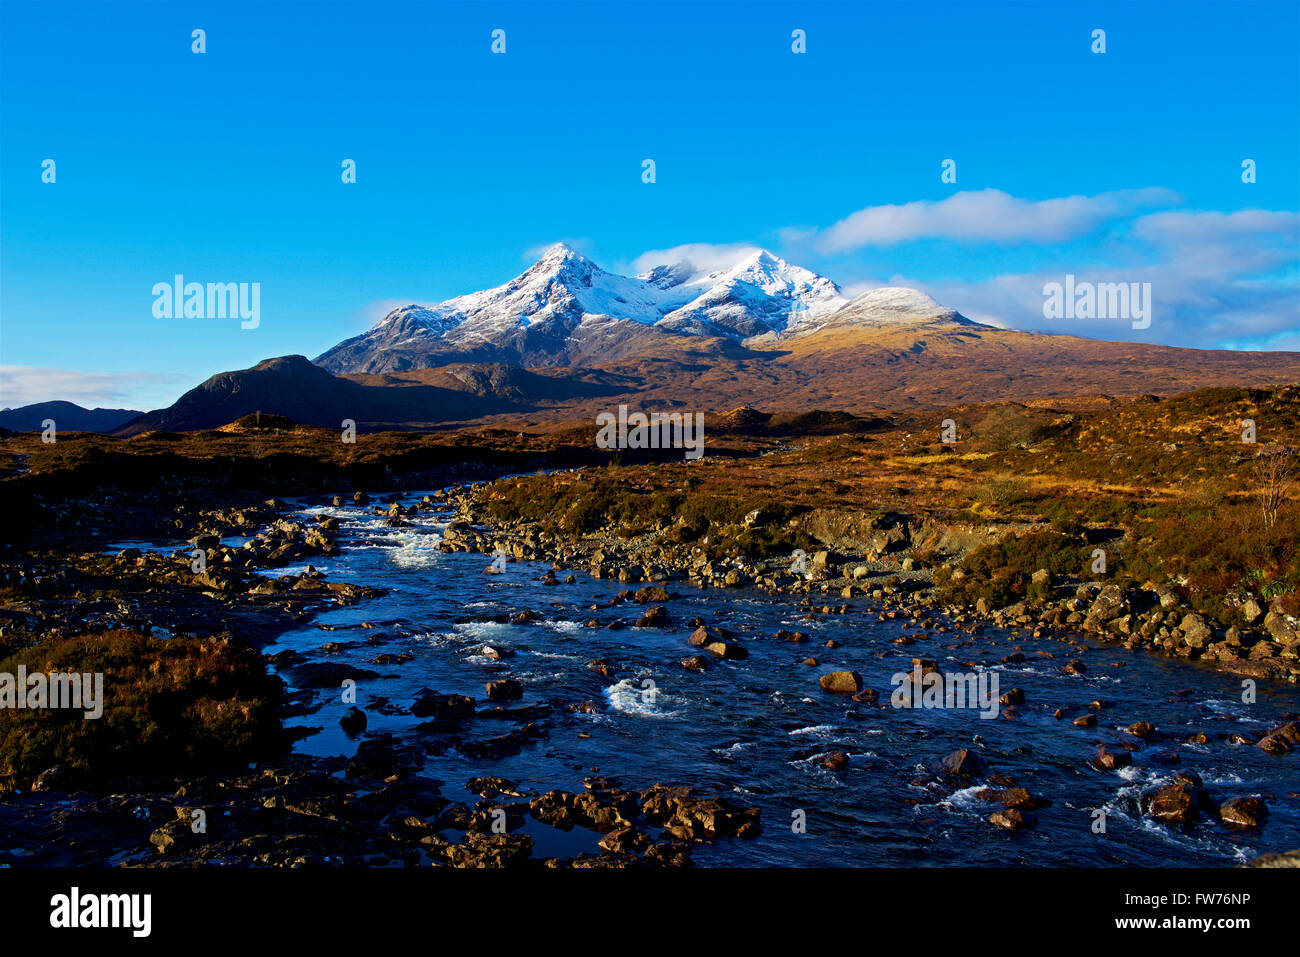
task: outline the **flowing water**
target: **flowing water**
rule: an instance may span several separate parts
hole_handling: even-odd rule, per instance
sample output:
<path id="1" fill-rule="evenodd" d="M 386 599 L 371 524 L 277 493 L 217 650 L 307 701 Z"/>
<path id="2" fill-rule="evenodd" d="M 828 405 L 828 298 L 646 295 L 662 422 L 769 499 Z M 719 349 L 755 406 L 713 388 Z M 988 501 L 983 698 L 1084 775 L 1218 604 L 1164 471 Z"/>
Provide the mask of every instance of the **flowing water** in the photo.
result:
<path id="1" fill-rule="evenodd" d="M 666 603 L 674 627 L 609 629 L 610 621 L 633 622 L 645 609 L 632 602 L 609 604 L 625 586 L 576 573 L 576 585 L 542 586 L 546 563 L 510 562 L 499 576 L 483 573 L 490 557 L 438 550 L 447 513 L 428 513 L 397 529 L 366 509 L 308 507 L 306 515 L 329 514 L 341 520 L 340 555 L 312 563 L 332 580 L 383 587 L 387 595 L 325 613 L 309 626 L 287 632 L 266 653 L 293 650 L 315 661 L 342 662 L 381 673 L 357 685 L 357 705 L 368 713 L 368 733 L 387 731 L 418 744 L 420 719 L 376 707 L 378 697 L 407 707 L 423 688 L 475 696 L 484 707 L 484 682 L 511 676 L 524 686 L 523 704 L 550 703 L 546 736 L 503 759 L 470 758 L 453 750 L 429 756 L 423 772 L 455 786 L 478 775 L 502 775 L 528 791 L 580 790 L 583 778 L 598 773 L 632 789 L 653 783 L 682 784 L 762 809 L 762 835 L 752 840 L 724 839 L 695 849 L 697 865 L 1231 865 L 1267 851 L 1300 848 L 1300 751 L 1278 757 L 1225 739 L 1232 730 L 1256 736 L 1300 709 L 1300 690 L 1261 682 L 1256 703 L 1243 704 L 1241 679 L 1189 663 L 1163 660 L 1108 646 L 1085 653 L 1086 674 L 1061 672 L 1079 652 L 1060 642 L 987 628 L 982 635 L 926 632 L 901 620 L 878 621 L 879 607 L 853 599 L 849 613 L 806 618 L 798 600 L 742 590 L 705 590 L 668 582 L 680 596 Z M 992 668 L 1003 692 L 1020 687 L 1028 699 L 1012 718 L 981 719 L 977 710 L 890 708 L 891 675 L 910 670 L 913 655 L 936 659 L 942 672 Z M 1267 798 L 1272 816 L 1259 834 L 1234 831 L 1205 816 L 1188 829 L 1159 824 L 1139 814 L 1138 795 L 1182 769 L 1196 771 L 1217 800 L 1259 793 Z M 986 820 L 998 805 L 977 797 L 981 781 L 943 783 L 933 772 L 935 760 L 960 747 L 979 751 L 990 770 L 1051 801 L 1030 831 L 1004 832 Z M 334 689 L 314 692 L 317 709 L 290 723 L 318 729 L 296 745 L 306 754 L 351 756 L 360 741 L 338 727 L 347 705 Z M 681 668 L 693 617 L 729 628 L 749 653 L 748 660 L 716 662 L 703 674 Z M 1132 767 L 1100 771 L 1089 764 L 1098 744 L 1125 739 L 1122 729 L 1139 719 L 1155 724 L 1159 736 L 1134 754 Z M 580 830 L 567 835 L 530 821 L 537 857 L 595 850 L 596 835 Z M 820 673 L 854 669 L 880 694 L 878 705 L 862 704 L 819 690 Z M 1052 717 L 1058 707 L 1080 715 L 1097 699 L 1107 703 L 1093 729 Z M 467 737 L 487 739 L 518 724 L 474 717 L 462 729 Z M 834 748 L 850 756 L 846 769 L 827 771 L 818 758 Z M 527 609 L 537 613 L 532 623 L 510 625 L 493 619 Z M 798 645 L 773 636 L 778 629 L 804 631 L 810 639 Z M 400 665 L 370 663 L 380 653 L 414 656 Z M 617 669 L 608 679 L 586 667 L 596 657 Z M 485 643 L 514 652 L 501 661 L 483 654 Z M 593 713 L 570 713 L 566 706 L 589 700 Z M 1184 743 L 1199 730 L 1210 736 L 1208 745 Z M 1096 809 L 1104 810 L 1105 832 L 1095 832 Z M 1001 664 L 1016 649 L 1026 661 Z M 807 833 L 791 828 L 802 811 Z"/>

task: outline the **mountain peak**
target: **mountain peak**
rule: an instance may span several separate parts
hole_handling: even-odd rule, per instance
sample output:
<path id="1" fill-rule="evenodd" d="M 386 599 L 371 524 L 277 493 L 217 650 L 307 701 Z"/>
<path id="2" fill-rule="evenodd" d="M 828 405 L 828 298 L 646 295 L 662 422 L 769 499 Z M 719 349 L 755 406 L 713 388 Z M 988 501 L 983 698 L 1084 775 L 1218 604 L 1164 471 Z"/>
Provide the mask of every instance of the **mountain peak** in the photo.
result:
<path id="1" fill-rule="evenodd" d="M 537 261 L 515 281 L 524 285 L 540 279 L 558 279 L 564 284 L 585 287 L 590 285 L 594 274 L 601 272 L 598 266 L 566 243 L 559 242 L 548 247 Z"/>
<path id="2" fill-rule="evenodd" d="M 431 367 L 455 357 L 477 361 L 512 361 L 527 365 L 569 364 L 596 355 L 607 358 L 645 348 L 661 335 L 720 337 L 737 341 L 798 334 L 829 326 L 936 321 L 961 317 L 917 290 L 889 288 L 873 290 L 851 302 L 831 279 L 789 263 L 768 249 L 749 247 L 735 251 L 731 265 L 720 265 L 714 256 L 704 268 L 690 262 L 692 247 L 684 247 L 679 261 L 661 264 L 635 277 L 608 272 L 562 241 L 549 245 L 527 270 L 501 285 L 426 306 L 412 304 L 396 309 L 366 334 L 344 341 L 317 359 L 318 364 L 333 372 L 374 372 Z"/>
<path id="3" fill-rule="evenodd" d="M 546 248 L 541 256 L 534 265 L 533 269 L 542 266 L 559 267 L 575 264 L 594 265 L 578 251 L 566 243 L 562 242 L 557 242 Z"/>

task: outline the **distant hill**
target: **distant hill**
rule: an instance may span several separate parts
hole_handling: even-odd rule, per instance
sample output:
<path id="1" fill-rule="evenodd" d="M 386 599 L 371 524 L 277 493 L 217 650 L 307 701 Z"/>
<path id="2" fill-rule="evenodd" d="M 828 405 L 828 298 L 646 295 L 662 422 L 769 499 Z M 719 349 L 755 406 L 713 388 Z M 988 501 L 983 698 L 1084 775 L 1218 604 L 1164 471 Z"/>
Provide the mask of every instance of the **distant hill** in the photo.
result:
<path id="1" fill-rule="evenodd" d="M 454 363 L 430 369 L 334 375 L 298 355 L 267 360 L 250 369 L 219 374 L 182 396 L 173 406 L 132 419 L 116 435 L 218 428 L 249 414 L 280 415 L 302 424 L 338 428 L 345 417 L 366 428 L 420 428 L 474 421 L 529 425 L 587 419 L 623 404 L 646 411 L 701 411 L 715 416 L 715 427 L 726 430 L 731 419 L 722 414 L 751 404 L 776 413 L 764 429 L 771 434 L 806 432 L 828 434 L 879 427 L 878 416 L 888 411 L 938 409 L 955 405 L 999 401 L 1019 402 L 1097 394 L 1132 396 L 1151 393 L 1168 396 L 1208 386 L 1264 386 L 1300 382 L 1300 353 L 1198 350 L 1017 332 L 942 318 L 932 321 L 822 328 L 741 344 L 727 337 L 676 337 L 676 344 L 589 365 L 524 368 L 504 363 Z"/>
<path id="2" fill-rule="evenodd" d="M 611 388 L 594 381 L 540 375 L 505 365 L 447 367 L 427 374 L 342 377 L 331 374 L 299 355 L 268 359 L 249 369 L 219 373 L 185 394 L 172 406 L 140 416 L 115 433 L 124 437 L 154 430 L 176 432 L 218 428 L 248 415 L 259 413 L 284 417 L 299 424 L 338 428 L 345 419 L 354 420 L 359 427 L 418 427 L 531 409 L 535 400 L 597 395 Z"/>
<path id="3" fill-rule="evenodd" d="M 86 408 L 67 401 L 48 401 L 0 411 L 0 427 L 14 431 L 42 430 L 45 419 L 53 420 L 58 431 L 113 432 L 131 420 L 142 415 L 140 411 L 126 409 Z"/>

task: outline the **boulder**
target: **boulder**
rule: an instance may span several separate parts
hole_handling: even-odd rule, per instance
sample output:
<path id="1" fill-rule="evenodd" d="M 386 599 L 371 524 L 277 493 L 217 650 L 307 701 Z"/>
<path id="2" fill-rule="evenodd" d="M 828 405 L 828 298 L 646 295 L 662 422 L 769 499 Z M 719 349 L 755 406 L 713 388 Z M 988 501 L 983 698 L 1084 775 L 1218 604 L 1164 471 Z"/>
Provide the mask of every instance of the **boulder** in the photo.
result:
<path id="1" fill-rule="evenodd" d="M 1198 809 L 1200 802 L 1196 788 L 1180 783 L 1163 786 L 1143 796 L 1142 801 L 1144 813 L 1148 816 L 1165 823 L 1185 825 L 1194 822 L 1198 815 Z"/>
<path id="2" fill-rule="evenodd" d="M 475 699 L 467 696 L 455 694 L 443 694 L 425 689 L 421 692 L 410 707 L 411 714 L 417 718 L 436 717 L 440 719 L 459 719 L 472 716 L 476 705 Z"/>
<path id="3" fill-rule="evenodd" d="M 509 678 L 486 682 L 485 688 L 488 700 L 497 701 L 516 700 L 522 697 L 522 687 L 517 680 Z"/>
<path id="4" fill-rule="evenodd" d="M 1008 830 L 1022 830 L 1033 826 L 1036 820 L 1033 814 L 1023 812 L 1016 808 L 1005 808 L 991 814 L 988 821 L 998 827 Z"/>
<path id="5" fill-rule="evenodd" d="M 1093 763 L 1099 768 L 1105 770 L 1113 770 L 1130 765 L 1132 761 L 1131 755 L 1127 750 L 1112 748 L 1104 745 L 1097 748 Z"/>
<path id="6" fill-rule="evenodd" d="M 1219 807 L 1220 820 L 1226 825 L 1237 828 L 1254 829 L 1261 827 L 1267 819 L 1268 808 L 1263 798 L 1258 796 L 1230 798 Z"/>
<path id="7" fill-rule="evenodd" d="M 855 671 L 837 671 L 822 675 L 819 680 L 820 687 L 825 691 L 838 694 L 855 694 L 863 690 L 863 682 L 860 674 Z"/>
<path id="8" fill-rule="evenodd" d="M 942 769 L 948 774 L 964 776 L 980 776 L 986 773 L 987 768 L 984 759 L 976 752 L 969 749 L 960 749 L 946 755 L 941 762 Z"/>
<path id="9" fill-rule="evenodd" d="M 1183 643 L 1194 649 L 1204 649 L 1213 639 L 1213 633 L 1201 615 L 1193 613 L 1189 613 L 1183 617 L 1178 627 L 1183 633 Z"/>

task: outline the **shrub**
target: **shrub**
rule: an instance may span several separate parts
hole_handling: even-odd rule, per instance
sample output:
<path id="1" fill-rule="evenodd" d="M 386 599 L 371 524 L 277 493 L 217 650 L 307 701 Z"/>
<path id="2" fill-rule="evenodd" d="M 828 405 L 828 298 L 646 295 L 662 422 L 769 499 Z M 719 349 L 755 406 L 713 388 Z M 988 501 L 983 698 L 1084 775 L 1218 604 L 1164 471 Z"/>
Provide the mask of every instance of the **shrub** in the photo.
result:
<path id="1" fill-rule="evenodd" d="M 39 773 L 58 765 L 68 786 L 102 789 L 132 782 L 164 781 L 186 774 L 215 771 L 281 755 L 289 742 L 279 718 L 282 682 L 268 673 L 256 652 L 212 638 L 176 638 L 164 641 L 128 630 L 43 642 L 0 660 L 0 673 L 16 674 L 19 664 L 29 672 L 103 673 L 103 714 L 98 719 L 86 719 L 81 711 L 0 709 L 0 784 L 26 788 Z"/>

